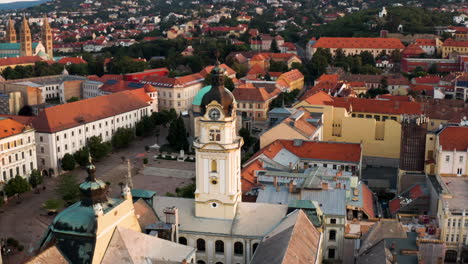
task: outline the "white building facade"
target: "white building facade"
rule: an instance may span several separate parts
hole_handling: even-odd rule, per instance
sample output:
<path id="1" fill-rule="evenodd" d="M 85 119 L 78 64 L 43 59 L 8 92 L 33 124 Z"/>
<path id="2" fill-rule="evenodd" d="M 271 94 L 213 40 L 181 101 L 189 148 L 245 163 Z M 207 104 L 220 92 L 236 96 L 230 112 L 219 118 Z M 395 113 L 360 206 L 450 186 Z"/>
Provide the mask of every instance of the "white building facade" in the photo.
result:
<path id="1" fill-rule="evenodd" d="M 15 121 L 6 118 L 2 119 L 0 117 L 0 127 L 2 127 L 3 132 L 8 130 L 12 132 L 7 134 L 7 135 L 0 133 L 0 188 L 2 183 L 6 183 L 11 179 L 18 175 L 24 178 L 29 178 L 31 171 L 37 168 L 36 157 L 36 152 L 34 130 L 30 127 L 25 126 Z"/>
<path id="2" fill-rule="evenodd" d="M 108 103 L 113 101 L 117 104 L 121 100 L 138 100 L 131 96 L 127 97 L 132 92 L 123 92 L 121 93 L 103 96 L 104 100 L 100 100 L 101 97 L 79 101 L 74 103 L 85 102 L 81 105 L 75 105 L 67 104 L 50 108 L 63 107 L 80 108 L 83 115 L 79 113 L 71 119 L 77 120 L 72 126 L 63 129 L 52 127 L 44 127 L 37 123 L 42 122 L 50 116 L 55 117 L 57 112 L 68 112 L 69 109 L 53 109 L 47 108 L 40 112 L 38 118 L 35 122 L 38 127 L 36 134 L 38 168 L 45 174 L 46 172 L 49 176 L 56 175 L 60 170 L 61 160 L 66 153 L 73 154 L 77 151 L 86 146 L 88 139 L 94 136 L 101 137 L 103 142 L 110 141 L 115 132 L 120 128 L 134 128 L 136 123 L 140 121 L 142 117 L 151 115 L 151 105 L 147 102 L 143 101 L 133 102 L 131 107 L 125 107 L 113 106 Z M 88 100 L 99 100 L 101 102 L 109 104 L 102 107 L 112 108 L 106 116 L 87 121 L 84 112 L 88 112 L 92 117 L 94 109 L 89 107 Z M 64 119 L 63 123 L 68 121 Z"/>

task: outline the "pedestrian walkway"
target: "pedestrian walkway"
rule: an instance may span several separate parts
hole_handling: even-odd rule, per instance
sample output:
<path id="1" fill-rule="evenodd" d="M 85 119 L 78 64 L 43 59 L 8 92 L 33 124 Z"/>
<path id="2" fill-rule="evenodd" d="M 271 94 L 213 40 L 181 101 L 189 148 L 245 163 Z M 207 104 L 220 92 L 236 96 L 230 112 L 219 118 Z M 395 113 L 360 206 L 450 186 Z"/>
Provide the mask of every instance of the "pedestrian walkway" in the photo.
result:
<path id="1" fill-rule="evenodd" d="M 167 177 L 171 177 L 187 179 L 191 179 L 195 176 L 195 172 L 196 171 L 165 168 L 151 167 L 145 167 L 142 174 L 146 176 L 154 176 Z"/>

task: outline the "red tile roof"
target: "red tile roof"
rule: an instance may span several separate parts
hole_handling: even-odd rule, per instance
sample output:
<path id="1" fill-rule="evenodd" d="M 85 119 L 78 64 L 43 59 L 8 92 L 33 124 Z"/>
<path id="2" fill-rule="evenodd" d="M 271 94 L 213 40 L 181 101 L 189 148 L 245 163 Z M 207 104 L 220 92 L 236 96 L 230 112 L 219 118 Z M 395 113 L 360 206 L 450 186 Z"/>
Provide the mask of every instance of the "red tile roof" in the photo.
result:
<path id="1" fill-rule="evenodd" d="M 307 97 L 305 100 L 307 103 L 315 105 L 313 104 L 324 105 L 325 103 L 326 102 L 331 102 L 333 101 L 333 97 L 327 93 L 322 91 L 318 91 L 312 96 Z"/>
<path id="2" fill-rule="evenodd" d="M 0 59 L 0 67 L 7 66 L 11 66 L 23 64 L 34 64 L 35 62 L 44 61 L 41 57 L 37 56 L 21 56 L 21 57 L 1 58 Z"/>
<path id="3" fill-rule="evenodd" d="M 421 46 L 436 46 L 436 40 L 434 39 L 416 39 L 416 43 L 420 45 Z"/>
<path id="4" fill-rule="evenodd" d="M 468 47 L 468 41 L 452 40 L 454 39 L 449 38 L 444 41 L 443 46 L 458 47 Z"/>
<path id="5" fill-rule="evenodd" d="M 109 80 L 123 80 L 123 75 L 117 74 L 107 74 L 100 77 L 96 75 L 93 75 L 87 76 L 87 79 L 94 81 L 105 82 Z"/>
<path id="6" fill-rule="evenodd" d="M 237 73 L 234 70 L 227 65 L 225 64 L 221 64 L 220 67 L 224 69 L 226 71 L 226 75 L 231 76 L 229 75 L 234 75 Z M 212 65 L 206 67 L 199 73 L 205 78 L 213 70 L 214 66 Z"/>
<path id="7" fill-rule="evenodd" d="M 287 82 L 290 83 L 304 78 L 304 75 L 297 69 L 295 69 L 284 73 L 278 78 L 283 79 Z"/>
<path id="8" fill-rule="evenodd" d="M 438 84 L 441 79 L 441 77 L 439 76 L 424 76 L 426 77 L 422 77 L 414 78 L 415 83 L 418 84 Z"/>
<path id="9" fill-rule="evenodd" d="M 260 102 L 266 102 L 274 98 L 279 94 L 278 92 L 269 94 L 265 88 L 259 88 L 251 87 L 248 85 L 241 85 L 233 90 L 233 94 L 237 102 L 238 101 Z"/>
<path id="10" fill-rule="evenodd" d="M 316 83 L 324 81 L 333 82 L 338 82 L 339 80 L 339 75 L 337 74 L 322 74 L 319 78 L 315 80 Z"/>
<path id="11" fill-rule="evenodd" d="M 60 64 L 87 64 L 87 61 L 86 61 L 80 57 L 64 57 L 57 62 Z"/>
<path id="12" fill-rule="evenodd" d="M 253 160 L 260 155 L 263 154 L 270 158 L 274 158 L 279 151 L 284 148 L 295 155 L 301 158 L 308 159 L 339 161 L 359 163 L 361 159 L 361 145 L 352 143 L 331 142 L 317 141 L 303 141 L 300 146 L 295 146 L 294 140 L 279 139 L 266 146 L 254 155 L 250 160 Z"/>
<path id="13" fill-rule="evenodd" d="M 418 44 L 413 43 L 413 44 L 408 45 L 401 53 L 402 55 L 411 56 L 418 56 L 426 53 L 425 52 Z"/>
<path id="14" fill-rule="evenodd" d="M 363 209 L 364 213 L 366 213 L 369 218 L 375 218 L 374 203 L 374 197 L 372 191 L 368 188 L 366 184 L 362 184 L 362 189 L 363 205 Z"/>
<path id="15" fill-rule="evenodd" d="M 40 111 L 37 117 L 33 122 L 33 126 L 38 132 L 51 133 L 71 128 L 82 124 L 91 122 L 116 115 L 139 109 L 148 106 L 148 101 L 152 100 L 145 94 L 143 89 L 119 92 L 108 95 L 96 97 L 46 108 Z"/>
<path id="16" fill-rule="evenodd" d="M 26 128 L 26 126 L 12 119 L 8 118 L 0 118 L 0 139 L 12 136 L 18 134 L 22 133 Z"/>
<path id="17" fill-rule="evenodd" d="M 438 135 L 439 139 L 439 143 L 444 151 L 451 151 L 455 150 L 462 151 L 468 151 L 468 127 L 446 127 Z"/>
<path id="18" fill-rule="evenodd" d="M 346 48 L 369 49 L 404 49 L 405 47 L 398 38 L 352 38 L 330 37 L 322 37 L 312 46 L 315 48 Z"/>
<path id="19" fill-rule="evenodd" d="M 245 193 L 249 191 L 254 187 L 257 185 L 257 180 L 255 175 L 255 171 L 264 169 L 263 166 L 262 162 L 258 160 L 256 160 L 243 168 L 242 167 L 241 174 L 241 184 L 242 192 Z"/>

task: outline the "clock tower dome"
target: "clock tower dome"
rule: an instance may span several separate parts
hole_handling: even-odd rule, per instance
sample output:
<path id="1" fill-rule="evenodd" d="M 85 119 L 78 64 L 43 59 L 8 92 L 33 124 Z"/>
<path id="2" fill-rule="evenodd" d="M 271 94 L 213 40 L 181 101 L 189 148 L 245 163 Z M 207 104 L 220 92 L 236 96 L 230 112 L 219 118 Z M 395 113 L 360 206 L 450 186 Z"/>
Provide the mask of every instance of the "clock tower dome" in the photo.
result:
<path id="1" fill-rule="evenodd" d="M 193 142 L 196 153 L 196 180 L 195 203 L 195 216 L 200 217 L 226 219 L 234 219 L 237 205 L 241 200 L 241 181 L 240 172 L 241 148 L 243 144 L 243 139 L 237 135 L 236 119 L 236 102 L 231 92 L 224 87 L 224 69 L 220 68 L 219 61 L 211 72 L 212 78 L 212 88 L 202 97 L 200 108 L 200 117 L 196 118 L 195 125 L 199 133 Z"/>

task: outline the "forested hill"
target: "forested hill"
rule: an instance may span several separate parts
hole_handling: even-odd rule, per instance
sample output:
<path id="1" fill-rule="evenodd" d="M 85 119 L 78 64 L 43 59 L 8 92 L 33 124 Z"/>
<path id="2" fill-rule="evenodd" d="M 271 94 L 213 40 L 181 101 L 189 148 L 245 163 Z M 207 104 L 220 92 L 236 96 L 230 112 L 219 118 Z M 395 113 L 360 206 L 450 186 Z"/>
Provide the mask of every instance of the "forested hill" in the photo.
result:
<path id="1" fill-rule="evenodd" d="M 379 10 L 365 10 L 350 14 L 336 20 L 328 24 L 320 26 L 313 32 L 313 35 L 318 36 L 341 37 L 370 37 L 379 35 L 380 30 L 388 30 L 391 32 L 397 32 L 397 29 L 400 24 L 403 26 L 403 33 L 434 33 L 434 26 L 446 26 L 451 24 L 454 13 L 444 13 L 431 11 L 423 8 L 411 7 L 387 7 L 388 14 L 387 17 L 379 18 L 378 15 Z"/>
<path id="2" fill-rule="evenodd" d="M 0 10 L 8 10 L 21 9 L 39 5 L 46 2 L 51 1 L 49 0 L 39 0 L 35 1 L 20 1 L 8 3 L 4 3 L 0 4 Z"/>

